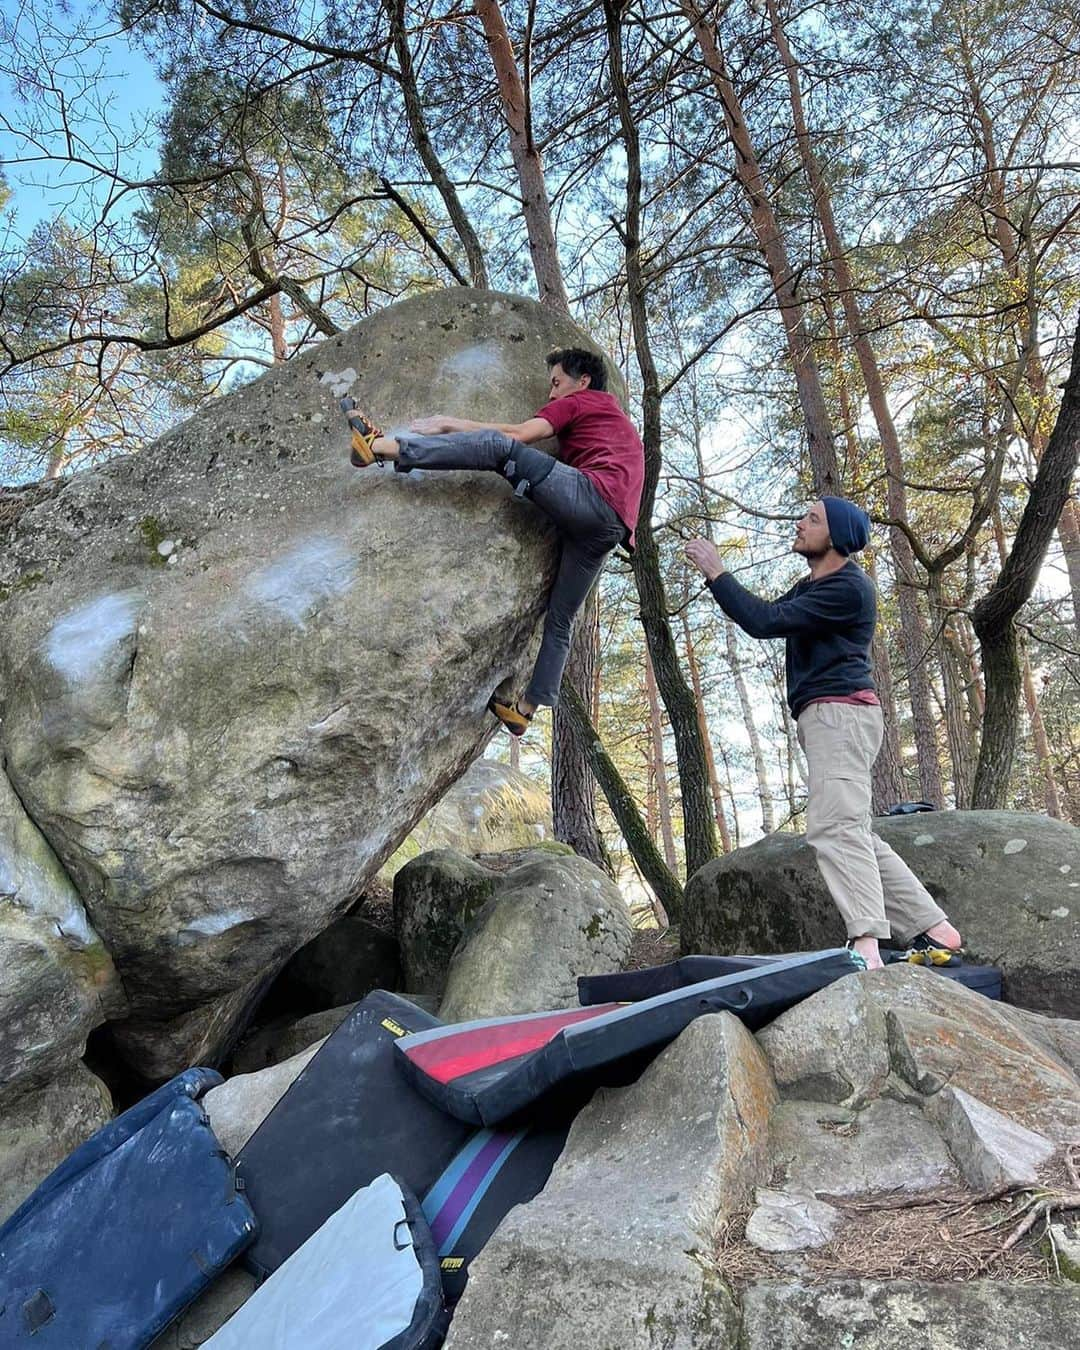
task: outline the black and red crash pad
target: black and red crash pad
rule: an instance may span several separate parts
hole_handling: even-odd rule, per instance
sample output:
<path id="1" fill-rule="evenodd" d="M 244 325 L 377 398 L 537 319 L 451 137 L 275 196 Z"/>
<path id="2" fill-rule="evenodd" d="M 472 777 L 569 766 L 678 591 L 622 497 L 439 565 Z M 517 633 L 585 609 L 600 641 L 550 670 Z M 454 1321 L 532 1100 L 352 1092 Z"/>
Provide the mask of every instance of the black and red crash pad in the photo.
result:
<path id="1" fill-rule="evenodd" d="M 543 1188 L 565 1144 L 571 1121 L 565 1117 L 562 1122 L 532 1123 L 516 1130 L 480 1130 L 472 1134 L 426 1195 L 422 1206 L 438 1253 L 445 1297 L 453 1305 L 464 1291 L 470 1265 L 507 1214 L 514 1206 L 531 1200 Z"/>
<path id="2" fill-rule="evenodd" d="M 108 1149 L 49 1189 L 0 1238 L 0 1347 L 4 1350 L 143 1350 L 252 1241 L 258 1226 L 251 1208 L 237 1187 L 233 1163 L 220 1146 L 200 1105 L 183 1091 L 130 1135 L 106 1125 Z"/>
<path id="3" fill-rule="evenodd" d="M 847 949 L 838 949 L 771 963 L 696 984 L 628 1005 L 612 1004 L 483 1020 L 434 1028 L 399 1038 L 394 1048 L 404 1072 L 431 1101 L 461 1119 L 488 1126 L 501 1122 L 562 1084 L 602 1085 L 621 1060 L 659 1050 L 701 1014 L 730 1011 L 755 1030 L 801 999 L 862 967 Z"/>
<path id="4" fill-rule="evenodd" d="M 790 955 L 689 955 L 668 964 L 633 971 L 578 977 L 579 1002 L 584 1007 L 616 1001 L 635 1002 L 710 979 L 791 960 Z M 1002 996 L 1002 972 L 998 967 L 961 964 L 927 967 L 992 999 L 1000 1000 Z M 887 964 L 904 959 L 901 952 L 882 949 L 882 957 Z"/>
<path id="5" fill-rule="evenodd" d="M 470 1131 L 420 1095 L 396 1066 L 393 1047 L 401 1036 L 442 1026 L 437 1019 L 398 995 L 378 990 L 363 999 L 320 1048 L 238 1154 L 238 1168 L 260 1223 L 260 1234 L 244 1261 L 260 1277 L 274 1271 L 358 1190 L 388 1172 L 416 1195 L 424 1195 L 463 1145 Z"/>

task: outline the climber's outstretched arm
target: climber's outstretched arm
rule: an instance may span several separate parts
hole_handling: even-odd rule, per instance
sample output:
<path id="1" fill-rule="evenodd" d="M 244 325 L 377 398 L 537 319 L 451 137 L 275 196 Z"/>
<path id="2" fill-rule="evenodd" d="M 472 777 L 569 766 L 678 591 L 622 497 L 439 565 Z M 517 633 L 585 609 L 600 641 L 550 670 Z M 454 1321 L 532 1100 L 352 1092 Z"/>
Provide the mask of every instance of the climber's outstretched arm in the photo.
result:
<path id="1" fill-rule="evenodd" d="M 410 430 L 423 435 L 438 435 L 460 432 L 496 430 L 518 441 L 528 444 L 550 438 L 554 435 L 554 427 L 545 417 L 534 417 L 517 424 L 506 424 L 482 422 L 437 415 L 415 420 L 410 424 Z"/>

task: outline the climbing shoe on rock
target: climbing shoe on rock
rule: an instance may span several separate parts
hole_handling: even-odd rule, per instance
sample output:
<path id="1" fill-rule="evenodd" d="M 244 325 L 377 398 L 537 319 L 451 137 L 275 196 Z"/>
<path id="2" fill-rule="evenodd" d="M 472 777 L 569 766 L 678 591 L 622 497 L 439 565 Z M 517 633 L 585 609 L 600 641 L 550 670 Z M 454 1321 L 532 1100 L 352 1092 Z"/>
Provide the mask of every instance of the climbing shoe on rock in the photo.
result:
<path id="1" fill-rule="evenodd" d="M 534 715 L 521 712 L 515 703 L 508 703 L 492 696 L 487 705 L 490 710 L 513 736 L 520 737 L 527 731 Z"/>
<path id="2" fill-rule="evenodd" d="M 385 461 L 372 450 L 373 442 L 382 436 L 382 432 L 358 407 L 352 397 L 345 397 L 340 400 L 340 406 L 347 418 L 351 432 L 351 444 L 350 461 L 353 466 L 359 468 L 367 467 L 374 463 L 381 464 Z"/>

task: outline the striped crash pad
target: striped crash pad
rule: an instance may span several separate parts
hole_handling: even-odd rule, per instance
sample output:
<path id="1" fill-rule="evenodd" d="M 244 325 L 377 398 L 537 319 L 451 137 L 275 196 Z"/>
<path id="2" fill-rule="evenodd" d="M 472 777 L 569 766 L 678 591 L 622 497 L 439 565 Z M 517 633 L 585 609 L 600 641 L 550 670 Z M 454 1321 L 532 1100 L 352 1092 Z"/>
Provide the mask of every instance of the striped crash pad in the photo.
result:
<path id="1" fill-rule="evenodd" d="M 433 1350 L 442 1343 L 447 1324 L 440 1285 L 438 1262 L 430 1232 L 414 1195 L 388 1175 L 381 1175 L 355 1193 L 279 1267 L 204 1346 L 204 1350 Z"/>
<path id="2" fill-rule="evenodd" d="M 633 971 L 578 977 L 579 1002 L 584 1006 L 613 1002 L 634 1002 L 682 988 L 695 983 L 790 960 L 789 955 L 735 956 L 690 955 L 665 965 Z M 992 999 L 1000 1000 L 1002 996 L 1002 972 L 998 967 L 961 964 L 953 966 L 928 966 L 933 970 Z M 899 961 L 902 953 L 882 949 L 883 960 L 888 964 Z"/>
<path id="3" fill-rule="evenodd" d="M 4 1350 L 142 1350 L 251 1242 L 258 1227 L 250 1206 L 237 1188 L 233 1164 L 218 1142 L 200 1105 L 182 1091 L 139 1129 L 50 1189 L 0 1238 L 0 1347 Z M 117 1122 L 104 1128 L 118 1139 Z"/>
<path id="4" fill-rule="evenodd" d="M 609 1081 L 608 1073 L 630 1057 L 661 1049 L 699 1015 L 726 1010 L 738 1016 L 752 1029 L 758 1029 L 796 1001 L 861 968 L 846 949 L 839 949 L 788 959 L 706 981 L 628 1005 L 609 1004 L 443 1026 L 402 1037 L 394 1047 L 404 1073 L 432 1102 L 460 1119 L 491 1127 L 515 1114 L 558 1085 L 575 1083 L 596 1086 Z"/>
<path id="5" fill-rule="evenodd" d="M 465 1289 L 470 1264 L 511 1209 L 534 1198 L 544 1186 L 564 1146 L 572 1122 L 565 1118 L 562 1123 L 532 1123 L 518 1130 L 480 1130 L 473 1134 L 424 1198 L 423 1207 L 439 1257 L 444 1293 L 449 1304 L 456 1303 Z"/>
<path id="6" fill-rule="evenodd" d="M 468 1138 L 470 1130 L 422 1097 L 396 1067 L 393 1044 L 406 1034 L 440 1027 L 439 1020 L 399 996 L 376 990 L 361 1001 L 320 1048 L 238 1154 L 238 1168 L 260 1223 L 260 1236 L 245 1256 L 245 1262 L 259 1277 L 272 1273 L 359 1189 L 387 1171 L 417 1195 L 425 1195 Z"/>

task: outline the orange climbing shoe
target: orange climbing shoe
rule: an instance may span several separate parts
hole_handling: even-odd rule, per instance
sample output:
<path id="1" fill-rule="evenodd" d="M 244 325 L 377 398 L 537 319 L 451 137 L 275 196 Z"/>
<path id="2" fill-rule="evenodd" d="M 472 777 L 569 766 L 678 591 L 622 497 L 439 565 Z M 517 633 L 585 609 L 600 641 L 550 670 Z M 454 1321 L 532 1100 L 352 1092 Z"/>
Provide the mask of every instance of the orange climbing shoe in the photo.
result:
<path id="1" fill-rule="evenodd" d="M 488 708 L 512 735 L 519 737 L 525 734 L 534 716 L 520 711 L 516 703 L 507 703 L 493 696 L 487 704 Z"/>
<path id="2" fill-rule="evenodd" d="M 350 462 L 354 467 L 361 468 L 367 467 L 374 463 L 383 464 L 383 459 L 374 452 L 372 447 L 375 440 L 381 437 L 383 433 L 358 407 L 351 397 L 346 396 L 340 400 L 340 406 L 347 418 L 352 434 L 351 443 Z"/>

